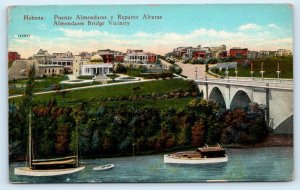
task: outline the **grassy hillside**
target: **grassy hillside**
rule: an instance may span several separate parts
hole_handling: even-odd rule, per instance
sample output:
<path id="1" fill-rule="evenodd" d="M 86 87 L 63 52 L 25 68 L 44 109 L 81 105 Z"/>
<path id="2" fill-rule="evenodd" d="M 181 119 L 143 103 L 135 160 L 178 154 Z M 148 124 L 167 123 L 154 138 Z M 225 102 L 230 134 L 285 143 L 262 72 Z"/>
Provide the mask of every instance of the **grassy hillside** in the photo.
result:
<path id="1" fill-rule="evenodd" d="M 261 73 L 260 72 L 262 63 L 263 63 L 264 71 L 265 69 L 264 77 L 269 78 L 277 78 L 277 67 L 279 62 L 281 74 L 280 72 L 280 78 L 293 78 L 293 57 L 273 57 L 271 58 L 262 58 L 253 60 L 253 65 L 254 77 L 261 77 Z M 238 76 L 241 77 L 250 77 L 251 75 L 250 76 L 251 65 L 249 64 L 238 64 Z M 222 76 L 225 76 L 224 71 L 222 72 L 218 72 L 218 68 L 212 71 Z M 235 74 L 234 69 L 229 69 L 229 76 L 235 76 Z"/>
<path id="2" fill-rule="evenodd" d="M 170 107 L 179 108 L 185 105 L 193 97 L 177 98 L 162 98 L 158 95 L 168 94 L 172 91 L 182 89 L 180 90 L 185 91 L 189 89 L 191 83 L 189 81 L 178 79 L 173 79 L 171 80 L 159 80 L 155 81 L 132 84 L 109 86 L 100 87 L 80 90 L 70 91 L 63 95 L 58 93 L 53 93 L 38 95 L 35 96 L 34 101 L 39 104 L 46 104 L 50 99 L 56 98 L 58 105 L 78 105 L 78 103 L 86 102 L 92 106 L 108 105 L 111 106 L 122 104 L 131 104 L 133 103 L 140 107 L 148 105 L 152 105 L 159 108 L 166 108 Z M 143 96 L 145 97 L 138 100 L 131 101 L 130 97 L 131 98 L 135 96 Z M 16 102 L 20 101 L 20 98 L 14 98 L 9 100 Z M 134 88 L 138 88 L 138 90 L 133 90 Z"/>

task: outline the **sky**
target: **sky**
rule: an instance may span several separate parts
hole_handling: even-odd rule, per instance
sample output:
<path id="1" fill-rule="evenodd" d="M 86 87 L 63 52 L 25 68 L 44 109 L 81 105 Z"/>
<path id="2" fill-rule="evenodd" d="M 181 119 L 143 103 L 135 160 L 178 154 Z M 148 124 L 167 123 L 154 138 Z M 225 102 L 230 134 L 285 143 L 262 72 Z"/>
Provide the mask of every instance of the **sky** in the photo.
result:
<path id="1" fill-rule="evenodd" d="M 55 6 L 19 6 L 8 8 L 8 51 L 18 51 L 22 58 L 27 58 L 38 52 L 39 49 L 46 49 L 49 53 L 70 51 L 74 54 L 84 51 L 92 52 L 102 49 L 111 49 L 125 52 L 128 49 L 143 49 L 144 51 L 156 53 L 162 55 L 180 46 L 216 46 L 225 44 L 228 49 L 232 47 L 244 47 L 250 50 L 271 50 L 284 49 L 293 50 L 293 9 L 291 5 L 287 4 L 232 4 L 228 5 L 216 4 L 204 4 L 200 5 L 131 5 Z M 103 26 L 93 25 L 95 26 L 87 25 L 87 20 L 76 20 L 76 15 L 95 16 L 93 15 L 106 16 L 106 19 L 98 20 L 104 22 Z M 121 22 L 125 19 L 118 19 L 118 15 L 124 16 L 137 16 L 138 19 L 125 20 L 125 22 L 129 22 L 129 26 L 119 25 L 115 26 L 109 25 L 108 21 L 113 17 L 113 21 Z M 54 26 L 54 21 L 71 22 L 85 22 L 85 26 Z M 44 17 L 44 20 L 24 20 L 24 15 Z M 144 14 L 155 16 L 161 16 L 162 19 L 143 19 Z M 71 16 L 72 20 L 62 20 L 54 18 Z M 19 34 L 30 34 L 30 37 L 20 37 Z"/>

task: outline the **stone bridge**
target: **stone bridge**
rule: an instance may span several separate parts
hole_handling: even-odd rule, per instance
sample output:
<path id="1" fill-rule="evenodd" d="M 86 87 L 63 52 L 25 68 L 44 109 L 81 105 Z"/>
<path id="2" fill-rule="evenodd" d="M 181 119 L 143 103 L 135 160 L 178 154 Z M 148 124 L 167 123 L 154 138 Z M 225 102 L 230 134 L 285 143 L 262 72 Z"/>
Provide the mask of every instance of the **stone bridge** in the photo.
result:
<path id="1" fill-rule="evenodd" d="M 228 109 L 242 108 L 248 106 L 250 102 L 255 102 L 266 106 L 265 116 L 268 123 L 275 133 L 293 133 L 293 80 L 283 79 L 271 79 L 251 78 L 234 78 L 224 79 L 202 78 L 195 80 L 199 88 L 203 93 L 204 98 L 212 101 L 216 101 L 222 107 Z"/>

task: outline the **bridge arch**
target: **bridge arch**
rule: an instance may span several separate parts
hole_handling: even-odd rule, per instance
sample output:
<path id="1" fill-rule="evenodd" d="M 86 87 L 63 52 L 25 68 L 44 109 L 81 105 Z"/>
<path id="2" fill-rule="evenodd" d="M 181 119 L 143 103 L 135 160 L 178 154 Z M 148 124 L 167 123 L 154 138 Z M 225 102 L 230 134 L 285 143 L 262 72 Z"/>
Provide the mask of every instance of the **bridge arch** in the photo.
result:
<path id="1" fill-rule="evenodd" d="M 233 97 L 231 102 L 230 105 L 230 109 L 244 108 L 248 107 L 248 106 L 251 101 L 250 97 L 248 95 L 245 91 L 241 90 L 238 90 Z"/>
<path id="2" fill-rule="evenodd" d="M 208 100 L 212 101 L 217 102 L 220 108 L 226 109 L 226 105 L 223 94 L 222 93 L 218 87 L 215 87 L 211 90 Z"/>

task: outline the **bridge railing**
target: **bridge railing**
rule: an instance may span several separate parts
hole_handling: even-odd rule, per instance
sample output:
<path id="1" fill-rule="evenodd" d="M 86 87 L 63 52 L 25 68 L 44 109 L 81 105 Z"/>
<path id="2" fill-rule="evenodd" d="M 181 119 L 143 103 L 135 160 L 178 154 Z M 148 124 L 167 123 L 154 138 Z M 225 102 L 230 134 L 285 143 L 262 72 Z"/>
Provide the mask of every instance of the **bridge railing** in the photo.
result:
<path id="1" fill-rule="evenodd" d="M 289 79 L 263 79 L 263 80 L 260 78 L 230 78 L 226 79 L 214 78 L 198 78 L 198 79 L 194 81 L 199 82 L 209 83 L 234 85 L 245 86 L 261 87 L 266 88 L 274 88 L 289 89 L 293 89 L 294 83 L 293 85 L 293 80 Z"/>

